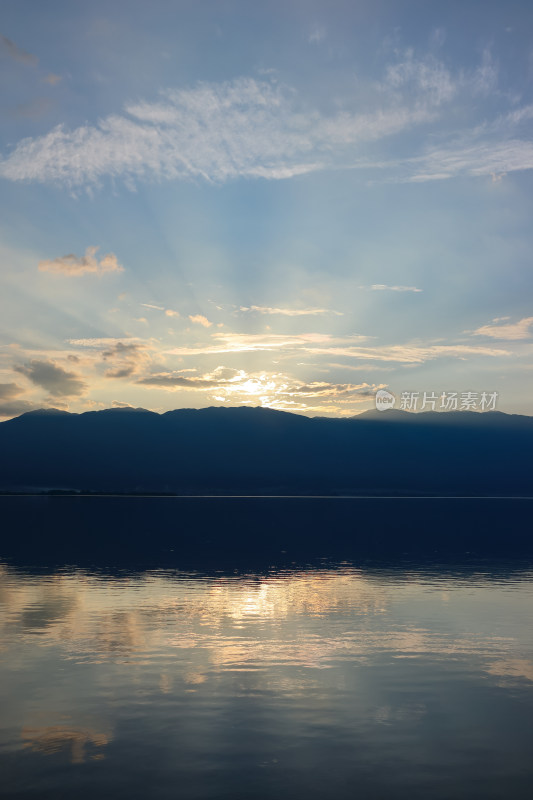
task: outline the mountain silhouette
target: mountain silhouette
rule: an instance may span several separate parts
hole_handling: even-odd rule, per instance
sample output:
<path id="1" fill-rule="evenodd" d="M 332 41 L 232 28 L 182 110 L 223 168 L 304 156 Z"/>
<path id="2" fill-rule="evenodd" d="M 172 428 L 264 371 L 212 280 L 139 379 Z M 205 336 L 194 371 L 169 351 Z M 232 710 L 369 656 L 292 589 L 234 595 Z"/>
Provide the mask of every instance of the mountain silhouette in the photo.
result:
<path id="1" fill-rule="evenodd" d="M 533 421 L 531 417 L 492 412 L 413 413 L 395 410 L 367 412 L 348 419 L 309 417 L 270 409 L 245 407 L 230 408 L 180 409 L 160 414 L 143 409 L 117 408 L 78 414 L 49 409 L 30 412 L 0 424 L 0 490 L 4 492 L 49 492 L 210 494 L 381 495 L 533 495 L 531 456 L 533 449 Z"/>

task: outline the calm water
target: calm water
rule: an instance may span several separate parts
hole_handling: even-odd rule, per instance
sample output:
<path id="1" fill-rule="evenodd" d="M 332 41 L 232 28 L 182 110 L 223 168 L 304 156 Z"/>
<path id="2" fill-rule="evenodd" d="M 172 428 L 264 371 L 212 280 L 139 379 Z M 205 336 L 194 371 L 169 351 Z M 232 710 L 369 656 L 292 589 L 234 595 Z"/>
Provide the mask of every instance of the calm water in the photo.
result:
<path id="1" fill-rule="evenodd" d="M 89 798 L 104 795 L 120 798 L 529 798 L 533 773 L 533 558 L 521 535 L 531 506 L 519 501 L 409 501 L 202 500 L 91 498 L 0 498 L 1 517 L 7 521 L 0 547 L 0 797 Z"/>

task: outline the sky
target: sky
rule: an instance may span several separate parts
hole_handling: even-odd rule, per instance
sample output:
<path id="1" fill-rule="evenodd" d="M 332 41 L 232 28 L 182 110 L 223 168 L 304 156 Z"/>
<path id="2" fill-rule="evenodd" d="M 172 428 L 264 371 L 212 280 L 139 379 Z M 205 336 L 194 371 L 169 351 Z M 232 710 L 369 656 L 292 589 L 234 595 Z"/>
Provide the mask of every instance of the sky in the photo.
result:
<path id="1" fill-rule="evenodd" d="M 162 412 L 174 408 L 248 404 L 315 415 L 352 416 L 374 407 L 379 388 L 393 393 L 397 401 L 418 392 L 418 410 L 433 397 L 474 398 L 495 392 L 497 410 L 531 415 L 533 390 L 533 225 L 533 4 L 524 2 L 401 0 L 252 2 L 236 0 L 77 2 L 3 0 L 0 28 L 0 413 L 3 420 L 36 408 L 51 407 L 77 412 L 132 405 Z"/>

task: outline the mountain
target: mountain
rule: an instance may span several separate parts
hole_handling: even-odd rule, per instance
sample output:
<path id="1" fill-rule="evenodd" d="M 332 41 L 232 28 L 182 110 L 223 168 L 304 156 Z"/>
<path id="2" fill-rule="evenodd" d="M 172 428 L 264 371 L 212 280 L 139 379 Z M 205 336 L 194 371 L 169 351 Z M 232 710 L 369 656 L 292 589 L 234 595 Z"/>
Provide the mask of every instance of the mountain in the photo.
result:
<path id="1" fill-rule="evenodd" d="M 124 493 L 220 494 L 477 495 L 533 495 L 533 471 L 530 464 L 533 451 L 533 418 L 496 412 L 411 413 L 394 410 L 364 413 L 351 419 L 313 418 L 270 409 L 243 407 L 232 408 L 214 407 L 199 410 L 182 409 L 160 414 L 142 409 L 119 408 L 76 414 L 51 410 L 34 411 L 0 424 L 0 491 L 59 491 Z"/>

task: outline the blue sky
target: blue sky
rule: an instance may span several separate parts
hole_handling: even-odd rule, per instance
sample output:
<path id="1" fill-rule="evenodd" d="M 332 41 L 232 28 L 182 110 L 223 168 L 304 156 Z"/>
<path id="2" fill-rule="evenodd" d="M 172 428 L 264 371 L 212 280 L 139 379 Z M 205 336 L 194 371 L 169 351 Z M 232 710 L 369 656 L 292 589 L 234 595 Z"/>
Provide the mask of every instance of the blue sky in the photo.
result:
<path id="1" fill-rule="evenodd" d="M 1 140 L 0 145 L 0 413 L 4 419 L 42 405 L 81 411 L 126 404 L 159 410 L 247 403 L 306 413 L 348 416 L 373 407 L 375 390 L 385 387 L 400 398 L 402 392 L 498 392 L 497 409 L 530 414 L 533 379 L 532 229 L 533 7 L 528 3 L 474 2 L 152 2 L 3 2 L 0 35 Z"/>

